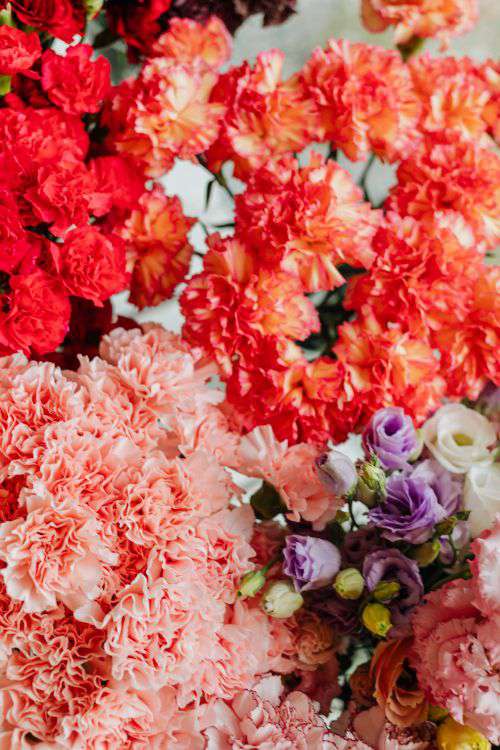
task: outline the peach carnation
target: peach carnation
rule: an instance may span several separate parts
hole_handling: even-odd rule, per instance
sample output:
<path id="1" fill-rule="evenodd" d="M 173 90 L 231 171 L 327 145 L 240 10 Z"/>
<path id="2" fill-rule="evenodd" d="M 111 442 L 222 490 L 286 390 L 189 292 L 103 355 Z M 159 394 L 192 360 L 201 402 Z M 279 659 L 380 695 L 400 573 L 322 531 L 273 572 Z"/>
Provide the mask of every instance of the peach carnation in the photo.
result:
<path id="1" fill-rule="evenodd" d="M 253 70 L 247 62 L 220 76 L 211 96 L 212 106 L 222 106 L 227 108 L 219 136 L 207 153 L 208 166 L 214 171 L 218 171 L 223 163 L 230 159 L 234 161 L 236 175 L 242 178 L 271 159 L 288 152 L 301 151 L 311 140 L 316 128 L 315 107 L 307 98 L 297 76 L 285 81 L 281 80 L 284 56 L 278 49 L 258 54 Z"/>
<path id="2" fill-rule="evenodd" d="M 471 543 L 471 551 L 474 555 L 471 565 L 473 576 L 473 581 L 476 588 L 476 595 L 474 599 L 474 604 L 485 616 L 500 612 L 500 591 L 498 585 L 500 570 L 500 516 L 497 516 L 494 525 Z"/>
<path id="3" fill-rule="evenodd" d="M 181 202 L 177 196 L 168 197 L 159 188 L 142 195 L 136 208 L 132 210 L 119 234 L 126 240 L 129 265 L 132 269 L 130 300 L 140 308 L 157 305 L 171 296 L 175 288 L 184 278 L 188 271 L 193 249 L 188 239 L 188 233 L 196 220 L 184 215 Z"/>
<path id="4" fill-rule="evenodd" d="M 113 123 L 125 122 L 115 134 L 112 130 L 110 138 L 119 152 L 130 155 L 143 162 L 149 176 L 161 175 L 172 166 L 175 158 L 192 159 L 209 147 L 216 138 L 225 109 L 224 105 L 215 101 L 209 101 L 217 76 L 212 71 L 194 66 L 178 64 L 173 65 L 169 59 L 153 58 L 144 66 L 138 79 L 134 83 L 126 82 L 116 90 L 116 101 L 112 101 Z"/>
<path id="5" fill-rule="evenodd" d="M 500 741 L 500 656 L 498 646 L 498 635 L 500 624 L 498 613 L 485 617 L 474 606 L 474 585 L 472 581 L 454 581 L 427 595 L 425 603 L 416 610 L 413 617 L 414 645 L 413 665 L 417 673 L 419 683 L 426 692 L 433 703 L 446 708 L 459 723 L 473 727 L 486 736 L 493 744 Z"/>
<path id="6" fill-rule="evenodd" d="M 403 215 L 411 215 L 422 220 L 427 224 L 432 223 L 437 216 L 452 221 L 457 217 L 462 217 L 468 230 L 472 233 L 477 245 L 486 249 L 495 247 L 500 234 L 500 158 L 492 151 L 470 142 L 461 140 L 451 134 L 441 133 L 429 137 L 410 157 L 401 163 L 397 171 L 398 184 L 391 190 L 385 207 Z"/>
<path id="7" fill-rule="evenodd" d="M 451 37 L 463 34 L 471 30 L 478 18 L 478 0 L 362 0 L 362 19 L 367 29 L 373 32 L 381 32 L 390 25 L 395 25 L 395 39 L 397 43 L 405 44 L 413 37 L 437 37 L 446 45 Z"/>
<path id="8" fill-rule="evenodd" d="M 298 161 L 291 157 L 285 157 L 265 166 L 250 178 L 246 192 L 236 198 L 237 234 L 247 240 L 248 247 L 254 247 L 260 262 L 273 269 L 279 264 L 282 268 L 299 276 L 306 292 L 316 291 L 343 284 L 344 280 L 338 266 L 343 263 L 369 268 L 373 259 L 371 241 L 379 221 L 379 213 L 362 201 L 362 191 L 355 184 L 349 174 L 336 163 L 312 153 L 307 166 L 300 167 Z"/>
<path id="9" fill-rule="evenodd" d="M 301 79 L 309 95 L 318 108 L 321 125 L 321 139 L 329 139 L 334 147 L 341 148 L 351 160 L 365 159 L 372 150 L 381 158 L 392 162 L 408 156 L 417 141 L 417 125 L 420 113 L 420 104 L 413 87 L 410 72 L 396 52 L 360 43 L 331 39 L 325 49 L 316 49 L 301 71 Z"/>
<path id="10" fill-rule="evenodd" d="M 169 20 L 168 31 L 161 35 L 156 42 L 153 49 L 153 56 L 170 59 L 174 62 L 185 64 L 198 64 L 203 65 L 210 69 L 217 70 L 229 60 L 232 50 L 232 39 L 222 20 L 216 16 L 211 16 L 204 24 L 188 18 L 173 17 Z"/>
<path id="11" fill-rule="evenodd" d="M 428 53 L 410 60 L 409 65 L 414 85 L 422 104 L 421 125 L 426 132 L 431 133 L 441 130 L 450 130 L 464 138 L 481 142 L 487 147 L 490 143 L 489 138 L 484 137 L 495 116 L 496 108 L 493 88 L 488 82 L 484 74 L 484 67 L 469 58 L 441 57 L 433 58 Z"/>
<path id="12" fill-rule="evenodd" d="M 25 520 L 20 518 L 0 525 L 0 557 L 7 565 L 1 570 L 8 594 L 14 599 L 22 601 L 26 612 L 38 612 L 55 608 L 60 601 L 74 611 L 77 619 L 79 609 L 86 606 L 100 595 L 103 577 L 109 572 L 109 566 L 117 564 L 117 557 L 106 545 L 100 534 L 100 526 L 94 515 L 85 508 L 68 501 L 62 504 L 52 504 L 49 498 L 45 499 L 33 496 L 27 502 L 27 516 Z"/>

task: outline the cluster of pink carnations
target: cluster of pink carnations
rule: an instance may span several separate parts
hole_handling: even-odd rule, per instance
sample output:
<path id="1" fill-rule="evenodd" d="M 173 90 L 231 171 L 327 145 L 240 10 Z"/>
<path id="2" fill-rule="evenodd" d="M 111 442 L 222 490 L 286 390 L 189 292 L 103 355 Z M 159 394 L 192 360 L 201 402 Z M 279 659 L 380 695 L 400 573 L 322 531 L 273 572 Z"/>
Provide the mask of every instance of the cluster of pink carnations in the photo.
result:
<path id="1" fill-rule="evenodd" d="M 453 37 L 471 30 L 478 17 L 478 0 L 361 0 L 359 17 L 373 33 L 394 26 L 395 49 L 332 38 L 288 78 L 281 50 L 259 51 L 254 62 L 231 65 L 232 35 L 248 16 L 261 12 L 264 24 L 281 23 L 296 12 L 295 0 L 0 0 L 0 411 L 0 749 L 9 750 L 487 750 L 500 740 L 500 460 L 500 272 L 491 261 L 500 237 L 500 67 L 497 61 L 431 55 L 422 49 L 427 38 L 439 39 L 444 52 Z M 225 223 L 185 215 L 180 195 L 166 195 L 161 179 L 183 160 L 195 164 L 207 182 L 206 209 L 218 189 L 233 201 Z M 122 290 L 140 311 L 178 295 L 184 321 L 181 335 L 116 314 L 113 297 Z M 382 162 L 393 168 L 393 183 L 383 201 L 373 201 L 373 169 Z M 352 433 L 363 433 L 356 459 L 338 445 Z M 198 223 L 206 234 L 193 265 L 193 227 Z"/>

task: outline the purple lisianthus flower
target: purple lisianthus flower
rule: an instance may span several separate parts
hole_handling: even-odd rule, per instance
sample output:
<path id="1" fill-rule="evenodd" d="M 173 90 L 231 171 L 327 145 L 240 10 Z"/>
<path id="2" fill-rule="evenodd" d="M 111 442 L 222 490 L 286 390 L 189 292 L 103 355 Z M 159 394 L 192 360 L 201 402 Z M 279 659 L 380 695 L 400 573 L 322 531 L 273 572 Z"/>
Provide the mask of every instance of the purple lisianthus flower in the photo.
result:
<path id="1" fill-rule="evenodd" d="M 317 458 L 316 463 L 319 476 L 326 487 L 330 489 L 333 494 L 340 497 L 349 494 L 356 486 L 358 479 L 356 468 L 352 460 L 345 454 L 340 451 L 334 450 L 322 454 Z"/>
<path id="2" fill-rule="evenodd" d="M 290 535 L 286 538 L 286 543 L 283 553 L 284 559 L 283 572 L 293 579 L 296 591 L 304 591 L 320 588 L 330 584 L 340 568 L 341 562 L 340 553 L 336 546 L 326 540 L 310 536 Z"/>
<path id="3" fill-rule="evenodd" d="M 445 511 L 446 516 L 452 515 L 460 509 L 462 502 L 463 483 L 460 475 L 452 474 L 437 461 L 433 459 L 427 459 L 418 464 L 409 471 L 406 476 L 424 481 L 427 485 L 431 487 L 435 494 L 438 502 Z"/>
<path id="4" fill-rule="evenodd" d="M 391 611 L 391 617 L 394 627 L 390 630 L 390 635 L 403 635 L 412 610 L 420 601 L 424 593 L 424 589 L 418 566 L 415 561 L 411 560 L 398 550 L 393 548 L 375 551 L 367 556 L 363 565 L 363 576 L 368 590 L 372 593 L 381 581 L 396 581 L 401 587 L 398 596 L 388 604 Z"/>
<path id="5" fill-rule="evenodd" d="M 434 526 L 446 516 L 446 512 L 439 503 L 435 493 L 431 486 L 421 479 L 406 476 L 405 473 L 399 472 L 392 475 L 387 482 L 386 489 L 387 495 L 384 501 L 369 512 L 369 521 L 381 530 L 381 535 L 390 541 L 404 540 L 412 544 L 419 544 L 426 541 L 431 537 Z"/>
<path id="6" fill-rule="evenodd" d="M 389 407 L 378 410 L 372 417 L 363 434 L 363 446 L 367 455 L 376 454 L 384 469 L 391 470 L 407 468 L 409 458 L 416 456 L 421 443 L 411 418 L 404 413 L 403 409 L 394 407 Z"/>

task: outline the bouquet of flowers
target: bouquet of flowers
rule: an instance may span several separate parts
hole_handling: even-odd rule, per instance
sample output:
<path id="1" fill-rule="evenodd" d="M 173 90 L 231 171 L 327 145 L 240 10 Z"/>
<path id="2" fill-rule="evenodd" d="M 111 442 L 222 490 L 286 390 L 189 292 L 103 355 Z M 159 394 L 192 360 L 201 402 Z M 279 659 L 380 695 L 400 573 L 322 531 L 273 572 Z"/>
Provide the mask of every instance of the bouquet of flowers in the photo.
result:
<path id="1" fill-rule="evenodd" d="M 482 750 L 500 742 L 500 515 L 499 408 L 500 272 L 490 261 L 500 235 L 500 70 L 497 61 L 431 55 L 420 50 L 429 36 L 445 46 L 477 21 L 477 0 L 362 0 L 362 23 L 374 33 L 393 25 L 397 50 L 332 38 L 288 78 L 281 50 L 259 51 L 255 61 L 231 66 L 232 34 L 248 16 L 261 12 L 263 24 L 281 23 L 296 11 L 296 0 L 136 0 L 0 0 L 0 201 L 5 211 L 0 238 L 0 746 L 6 750 Z M 184 318 L 182 336 L 118 315 L 112 297 L 122 291 L 139 311 L 177 295 Z M 167 194 L 161 180 L 181 160 L 190 161 L 206 188 L 205 212 L 187 217 L 178 194 Z M 378 162 L 394 171 L 390 191 L 375 201 L 372 178 Z M 217 190 L 232 201 L 226 222 L 216 224 L 208 209 Z"/>

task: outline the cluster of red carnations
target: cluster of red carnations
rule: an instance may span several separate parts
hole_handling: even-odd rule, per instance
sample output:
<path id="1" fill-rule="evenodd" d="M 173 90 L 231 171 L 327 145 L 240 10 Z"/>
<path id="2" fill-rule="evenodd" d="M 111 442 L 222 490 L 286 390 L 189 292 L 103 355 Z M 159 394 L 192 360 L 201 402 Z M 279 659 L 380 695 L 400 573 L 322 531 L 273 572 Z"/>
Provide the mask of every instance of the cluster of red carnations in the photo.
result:
<path id="1" fill-rule="evenodd" d="M 267 422 L 281 440 L 322 442 L 330 437 L 341 440 L 383 406 L 403 406 L 418 424 L 446 397 L 476 397 L 488 380 L 499 384 L 499 270 L 484 263 L 499 238 L 499 158 L 493 147 L 499 133 L 500 72 L 497 63 L 422 54 L 405 61 L 424 36 L 439 36 L 443 41 L 472 27 L 477 13 L 476 2 L 405 3 L 371 0 L 363 2 L 363 19 L 375 31 L 393 23 L 401 51 L 332 39 L 289 78 L 282 77 L 284 55 L 278 49 L 260 53 L 254 65 L 247 62 L 220 72 L 231 55 L 231 38 L 220 18 L 191 9 L 195 19 L 174 17 L 169 3 L 107 4 L 112 27 L 144 61 L 138 74 L 111 88 L 108 62 L 102 56 L 92 59 L 92 47 L 78 43 L 63 54 L 41 49 L 38 35 L 5 25 L 1 27 L 1 71 L 7 89 L 0 112 L 4 216 L 1 289 L 0 346 L 44 356 L 72 337 L 71 324 L 81 347 L 82 310 L 98 331 L 111 326 L 109 309 L 105 327 L 94 308 L 130 285 L 130 300 L 140 307 L 154 305 L 171 296 L 178 283 L 189 280 L 181 298 L 185 341 L 200 347 L 218 363 L 237 425 L 244 431 Z M 179 198 L 166 196 L 157 181 L 180 159 L 197 160 L 226 185 L 222 170 L 229 161 L 246 189 L 236 197 L 234 231 L 230 236 L 209 234 L 202 272 L 188 278 L 192 249 L 187 235 L 195 220 L 184 216 Z M 77 4 L 35 0 L 8 3 L 11 23 L 35 26 L 67 40 L 82 28 Z M 365 191 L 335 159 L 340 150 L 353 161 L 375 158 L 396 166 L 396 181 L 382 205 L 374 208 Z M 322 341 L 314 359 L 307 355 L 307 343 L 316 339 Z M 135 17 L 139 44 L 130 44 Z M 87 3 L 90 16 L 101 3 Z M 300 152 L 315 143 L 308 157 Z"/>

